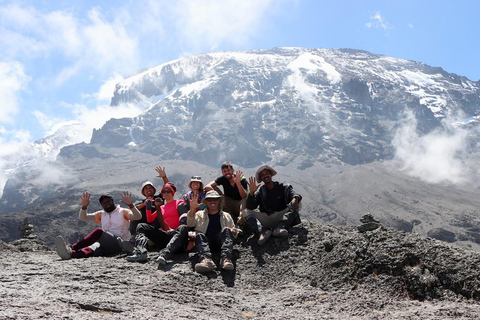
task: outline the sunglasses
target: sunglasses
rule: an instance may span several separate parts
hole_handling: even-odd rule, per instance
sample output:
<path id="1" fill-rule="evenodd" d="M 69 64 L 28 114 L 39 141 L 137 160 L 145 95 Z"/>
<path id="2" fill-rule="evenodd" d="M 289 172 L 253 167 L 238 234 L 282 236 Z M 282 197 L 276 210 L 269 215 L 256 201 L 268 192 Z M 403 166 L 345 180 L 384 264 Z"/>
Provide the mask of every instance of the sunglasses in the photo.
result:
<path id="1" fill-rule="evenodd" d="M 191 179 L 201 180 L 201 177 L 199 176 L 192 176 Z"/>
<path id="2" fill-rule="evenodd" d="M 207 202 L 218 201 L 220 200 L 216 198 L 208 198 L 210 199 L 205 199 Z"/>
<path id="3" fill-rule="evenodd" d="M 164 190 L 162 190 L 162 193 L 172 193 L 172 191 L 168 189 Z"/>

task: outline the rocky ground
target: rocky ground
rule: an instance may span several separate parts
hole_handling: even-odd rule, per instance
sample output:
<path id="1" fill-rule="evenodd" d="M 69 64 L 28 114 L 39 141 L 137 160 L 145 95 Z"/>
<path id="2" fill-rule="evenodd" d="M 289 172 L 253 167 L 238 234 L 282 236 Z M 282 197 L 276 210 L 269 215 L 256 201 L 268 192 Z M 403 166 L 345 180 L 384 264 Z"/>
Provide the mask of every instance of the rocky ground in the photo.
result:
<path id="1" fill-rule="evenodd" d="M 158 267 L 154 260 L 159 253 L 151 252 L 149 262 L 143 263 L 128 263 L 122 255 L 116 257 L 62 260 L 39 241 L 22 239 L 9 243 L 0 243 L 0 319 L 84 319 L 123 319 L 127 318 L 200 319 L 231 318 L 252 319 L 474 319 L 480 314 L 480 254 L 448 245 L 440 241 L 382 227 L 361 234 L 355 227 L 323 225 L 305 221 L 301 225 L 294 228 L 287 239 L 271 239 L 260 248 L 255 241 L 243 239 L 235 247 L 235 268 L 233 272 L 218 271 L 203 275 L 193 272 L 193 266 L 197 260 L 196 253 L 176 255 L 175 259 L 165 267 Z"/>

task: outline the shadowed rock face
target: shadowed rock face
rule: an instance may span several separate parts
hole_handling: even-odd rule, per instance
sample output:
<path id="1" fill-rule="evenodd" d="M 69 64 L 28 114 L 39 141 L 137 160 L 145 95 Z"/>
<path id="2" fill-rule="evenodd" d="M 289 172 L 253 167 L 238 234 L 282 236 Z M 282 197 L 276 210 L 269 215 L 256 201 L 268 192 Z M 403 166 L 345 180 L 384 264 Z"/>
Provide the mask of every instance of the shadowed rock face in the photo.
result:
<path id="1" fill-rule="evenodd" d="M 235 245 L 234 272 L 216 271 L 203 275 L 192 272 L 197 259 L 195 253 L 174 255 L 174 260 L 160 268 L 154 261 L 158 252 L 149 252 L 149 262 L 142 264 L 126 262 L 123 256 L 100 258 L 61 260 L 54 252 L 38 251 L 24 253 L 11 251 L 14 245 L 0 246 L 2 285 L 0 289 L 0 317 L 14 317 L 38 318 L 43 316 L 99 319 L 107 314 L 112 319 L 157 317 L 168 318 L 292 318 L 299 319 L 340 317 L 344 318 L 395 319 L 415 318 L 432 319 L 456 317 L 474 318 L 480 310 L 480 294 L 478 290 L 480 254 L 452 247 L 436 240 L 422 238 L 417 235 L 381 228 L 361 233 L 353 227 L 338 227 L 305 222 L 292 229 L 288 238 L 272 238 L 263 246 L 257 246 L 255 239 Z M 217 263 L 219 256 L 213 256 Z"/>

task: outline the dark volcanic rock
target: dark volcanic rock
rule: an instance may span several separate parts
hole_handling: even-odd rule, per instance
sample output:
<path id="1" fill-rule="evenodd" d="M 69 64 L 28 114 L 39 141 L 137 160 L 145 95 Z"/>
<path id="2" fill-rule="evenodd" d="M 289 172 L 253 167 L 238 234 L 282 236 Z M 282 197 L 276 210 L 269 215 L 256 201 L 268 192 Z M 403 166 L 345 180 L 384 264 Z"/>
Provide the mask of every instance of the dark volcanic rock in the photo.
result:
<path id="1" fill-rule="evenodd" d="M 354 227 L 335 227 L 305 222 L 292 229 L 288 238 L 272 238 L 263 246 L 256 245 L 255 239 L 235 245 L 234 272 L 216 271 L 203 275 L 193 272 L 193 266 L 197 259 L 195 253 L 175 255 L 174 260 L 162 268 L 153 261 L 159 253 L 151 252 L 149 261 L 143 264 L 125 262 L 123 256 L 104 258 L 76 259 L 63 261 L 55 253 L 15 254 L 0 252 L 1 262 L 0 317 L 37 318 L 76 318 L 101 319 L 107 315 L 111 319 L 137 318 L 196 319 L 229 318 L 264 319 L 329 319 L 333 318 L 384 319 L 431 319 L 476 318 L 480 310 L 478 284 L 480 277 L 480 254 L 452 247 L 433 239 L 423 238 L 417 235 L 381 228 L 360 234 Z M 321 244 L 328 241 L 331 247 L 327 252 Z"/>
<path id="2" fill-rule="evenodd" d="M 9 244 L 15 248 L 22 252 L 32 252 L 45 251 L 49 251 L 51 250 L 47 245 L 46 243 L 40 240 L 36 239 L 27 239 L 23 238 L 10 242 Z"/>
<path id="3" fill-rule="evenodd" d="M 436 228 L 427 232 L 427 236 L 440 240 L 448 242 L 452 242 L 456 241 L 456 237 L 455 233 L 452 232 L 443 228 Z"/>

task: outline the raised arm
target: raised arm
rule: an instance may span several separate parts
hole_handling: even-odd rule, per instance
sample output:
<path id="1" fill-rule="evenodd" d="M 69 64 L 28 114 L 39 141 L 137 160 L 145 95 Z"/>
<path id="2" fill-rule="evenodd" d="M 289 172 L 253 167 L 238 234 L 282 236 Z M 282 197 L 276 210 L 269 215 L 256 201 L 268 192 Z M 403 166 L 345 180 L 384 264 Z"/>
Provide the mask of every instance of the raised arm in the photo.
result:
<path id="1" fill-rule="evenodd" d="M 257 198 L 255 194 L 259 186 L 259 185 L 256 184 L 255 179 L 254 177 L 249 177 L 248 183 L 248 187 L 249 191 L 246 202 L 246 205 L 248 209 L 252 210 L 256 208 L 257 208 L 258 204 Z"/>
<path id="2" fill-rule="evenodd" d="M 164 231 L 166 231 L 170 230 L 170 228 L 164 219 L 163 215 L 161 211 L 161 207 L 163 203 L 163 200 L 160 198 L 156 198 L 155 201 L 156 215 L 161 227 Z"/>
<path id="3" fill-rule="evenodd" d="M 242 182 L 243 175 L 242 171 L 238 170 L 236 172 L 235 178 L 235 182 L 239 191 L 241 197 L 244 199 L 247 197 L 247 193 L 243 186 L 241 182 Z"/>
<path id="4" fill-rule="evenodd" d="M 81 208 L 79 214 L 79 219 L 82 221 L 95 221 L 95 213 L 88 214 L 87 211 L 88 206 L 90 202 L 91 193 L 85 192 L 80 196 L 81 200 Z"/>
<path id="5" fill-rule="evenodd" d="M 196 221 L 195 216 L 196 212 L 199 207 L 198 198 L 199 197 L 198 194 L 192 194 L 190 198 L 190 208 L 187 217 L 187 226 L 190 227 L 195 227 L 196 225 Z"/>
<path id="6" fill-rule="evenodd" d="M 169 182 L 169 180 L 166 174 L 165 167 L 158 166 L 155 168 L 155 172 L 156 170 L 158 174 L 157 177 L 162 178 L 164 183 L 165 184 Z"/>
<path id="7" fill-rule="evenodd" d="M 129 213 L 129 218 L 132 220 L 139 220 L 143 217 L 142 216 L 140 212 L 134 205 L 131 199 L 131 193 L 126 191 L 122 192 L 124 193 L 121 193 L 122 200 L 121 201 L 129 207 L 131 211 L 131 213 Z"/>

